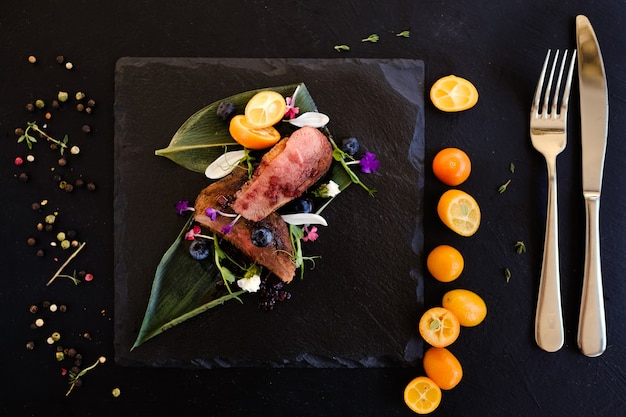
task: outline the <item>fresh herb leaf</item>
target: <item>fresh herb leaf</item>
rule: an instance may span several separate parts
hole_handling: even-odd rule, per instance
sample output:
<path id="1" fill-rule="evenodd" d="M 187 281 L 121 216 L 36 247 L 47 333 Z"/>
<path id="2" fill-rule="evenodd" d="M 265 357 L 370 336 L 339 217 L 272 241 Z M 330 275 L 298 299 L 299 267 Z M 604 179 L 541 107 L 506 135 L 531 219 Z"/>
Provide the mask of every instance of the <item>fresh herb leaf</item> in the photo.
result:
<path id="1" fill-rule="evenodd" d="M 505 268 L 504 270 L 504 274 L 507 284 L 510 280 L 512 275 L 510 270 L 509 268 Z"/>
<path id="2" fill-rule="evenodd" d="M 375 43 L 379 41 L 379 35 L 375 34 L 372 34 L 368 36 L 368 37 L 361 40 L 363 42 L 370 42 Z"/>
<path id="3" fill-rule="evenodd" d="M 502 184 L 498 189 L 499 194 L 500 193 L 504 193 L 511 182 L 510 178 L 506 183 Z"/>

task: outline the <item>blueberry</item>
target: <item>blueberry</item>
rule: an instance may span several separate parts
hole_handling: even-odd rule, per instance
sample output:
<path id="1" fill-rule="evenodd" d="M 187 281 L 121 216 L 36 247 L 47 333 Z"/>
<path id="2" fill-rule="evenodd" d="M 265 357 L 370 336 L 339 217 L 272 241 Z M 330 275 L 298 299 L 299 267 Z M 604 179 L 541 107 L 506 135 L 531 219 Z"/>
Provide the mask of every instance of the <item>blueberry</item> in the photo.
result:
<path id="1" fill-rule="evenodd" d="M 209 243 L 207 239 L 199 239 L 197 238 L 190 243 L 189 251 L 192 257 L 197 260 L 202 260 L 207 258 L 210 254 Z"/>
<path id="2" fill-rule="evenodd" d="M 235 112 L 235 107 L 233 103 L 225 101 L 226 102 L 221 102 L 218 106 L 216 113 L 219 118 L 225 121 L 232 117 Z"/>
<path id="3" fill-rule="evenodd" d="M 265 247 L 271 243 L 273 239 L 273 233 L 268 228 L 263 226 L 260 226 L 253 229 L 251 233 L 251 240 L 254 245 L 258 247 Z"/>
<path id="4" fill-rule="evenodd" d="M 351 138 L 347 138 L 342 141 L 342 151 L 343 151 L 349 155 L 353 156 L 359 151 L 360 145 L 358 139 L 354 137 L 349 137 Z"/>
<path id="5" fill-rule="evenodd" d="M 309 213 L 313 210 L 313 205 L 311 201 L 305 198 L 300 198 L 293 201 L 292 206 L 293 211 L 297 213 Z"/>

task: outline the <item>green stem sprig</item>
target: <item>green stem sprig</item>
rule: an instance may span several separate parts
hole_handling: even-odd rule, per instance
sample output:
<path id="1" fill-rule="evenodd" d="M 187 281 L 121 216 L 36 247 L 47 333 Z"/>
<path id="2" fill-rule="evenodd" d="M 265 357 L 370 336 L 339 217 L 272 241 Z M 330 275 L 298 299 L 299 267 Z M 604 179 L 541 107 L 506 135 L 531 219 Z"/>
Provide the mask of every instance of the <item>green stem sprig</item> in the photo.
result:
<path id="1" fill-rule="evenodd" d="M 61 266 L 47 283 L 46 286 L 51 285 L 56 279 L 60 277 L 67 278 L 71 279 L 74 283 L 76 285 L 80 284 L 80 280 L 79 280 L 73 276 L 66 274 L 62 273 L 65 268 L 78 254 L 84 247 L 86 244 L 86 242 L 82 242 L 78 247 L 68 258 Z"/>
<path id="2" fill-rule="evenodd" d="M 29 149 L 32 149 L 34 143 L 37 143 L 37 138 L 30 133 L 31 131 L 36 133 L 42 136 L 48 141 L 53 143 L 59 146 L 61 155 L 63 155 L 68 146 L 69 137 L 66 134 L 62 140 L 58 140 L 50 136 L 37 125 L 36 122 L 28 122 L 27 127 L 22 135 L 18 139 L 17 143 L 26 142 Z"/>
<path id="3" fill-rule="evenodd" d="M 106 358 L 101 355 L 95 363 L 77 373 L 74 373 L 70 371 L 69 376 L 69 381 L 70 387 L 66 394 L 67 397 L 71 393 L 74 388 L 79 382 L 78 382 L 80 378 L 93 369 L 98 365 L 106 362 Z"/>

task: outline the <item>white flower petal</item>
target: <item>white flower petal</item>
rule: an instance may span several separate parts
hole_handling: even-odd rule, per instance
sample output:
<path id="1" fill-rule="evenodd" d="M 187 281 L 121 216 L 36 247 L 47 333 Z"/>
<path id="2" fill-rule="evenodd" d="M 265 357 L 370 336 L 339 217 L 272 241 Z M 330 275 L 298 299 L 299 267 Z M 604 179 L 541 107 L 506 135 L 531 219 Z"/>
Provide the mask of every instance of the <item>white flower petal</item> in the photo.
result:
<path id="1" fill-rule="evenodd" d="M 295 126 L 300 127 L 308 126 L 311 127 L 319 128 L 323 127 L 327 125 L 329 121 L 329 117 L 323 113 L 315 112 L 306 112 L 296 118 L 289 120 L 289 123 Z"/>
<path id="2" fill-rule="evenodd" d="M 256 292 L 260 289 L 260 285 L 261 281 L 260 276 L 256 274 L 249 278 L 244 278 L 237 280 L 237 285 L 242 289 L 249 292 Z"/>
<path id="3" fill-rule="evenodd" d="M 230 173 L 238 164 L 245 156 L 245 150 L 239 150 L 237 151 L 226 152 L 216 159 L 206 168 L 205 173 L 206 176 L 211 179 L 219 179 L 224 177 Z"/>
<path id="4" fill-rule="evenodd" d="M 281 216 L 286 223 L 293 225 L 304 225 L 315 224 L 320 225 L 327 226 L 326 220 L 321 216 L 317 214 L 311 213 L 297 213 L 295 214 L 286 214 Z"/>

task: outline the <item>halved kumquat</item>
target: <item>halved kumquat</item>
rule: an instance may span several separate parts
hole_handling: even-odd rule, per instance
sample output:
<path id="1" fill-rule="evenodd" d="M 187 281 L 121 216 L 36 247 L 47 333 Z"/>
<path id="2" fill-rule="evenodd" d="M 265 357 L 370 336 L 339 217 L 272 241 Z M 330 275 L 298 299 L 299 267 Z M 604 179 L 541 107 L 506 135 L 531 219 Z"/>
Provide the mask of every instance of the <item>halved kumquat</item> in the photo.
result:
<path id="1" fill-rule="evenodd" d="M 439 347 L 446 347 L 452 344 L 458 337 L 460 333 L 460 323 L 457 317 L 448 309 L 441 307 L 433 307 L 424 312 L 418 324 L 418 329 L 420 334 L 426 342 L 432 346 Z"/>
<path id="2" fill-rule="evenodd" d="M 275 128 L 271 126 L 263 128 L 256 128 L 249 123 L 244 115 L 236 115 L 230 120 L 229 131 L 231 135 L 238 143 L 247 148 L 255 150 L 259 150 L 268 148 L 274 145 L 281 139 L 281 135 Z"/>
<path id="3" fill-rule="evenodd" d="M 284 118 L 286 110 L 286 103 L 285 99 L 280 93 L 269 90 L 265 90 L 257 93 L 249 100 L 245 108 L 245 116 L 250 125 L 256 128 L 266 128 L 274 125 Z"/>
<path id="4" fill-rule="evenodd" d="M 407 406 L 413 411 L 418 414 L 427 414 L 432 412 L 440 405 L 442 397 L 441 390 L 435 382 L 426 376 L 418 376 L 407 384 L 404 391 L 404 400 Z"/>
<path id="5" fill-rule="evenodd" d="M 480 208 L 476 200 L 470 195 L 462 190 L 454 189 L 449 189 L 440 198 L 437 207 L 437 213 L 443 223 L 449 228 L 458 234 L 467 237 L 474 235 L 478 229 L 480 224 L 481 216 Z"/>
<path id="6" fill-rule="evenodd" d="M 477 103 L 479 95 L 477 89 L 469 80 L 454 75 L 450 75 L 441 78 L 434 83 L 430 91 L 430 98 L 433 104 L 440 110 L 447 112 L 456 112 L 466 110 L 472 107 Z"/>

